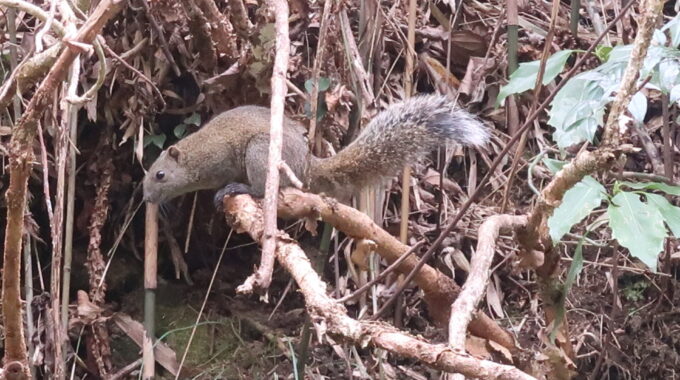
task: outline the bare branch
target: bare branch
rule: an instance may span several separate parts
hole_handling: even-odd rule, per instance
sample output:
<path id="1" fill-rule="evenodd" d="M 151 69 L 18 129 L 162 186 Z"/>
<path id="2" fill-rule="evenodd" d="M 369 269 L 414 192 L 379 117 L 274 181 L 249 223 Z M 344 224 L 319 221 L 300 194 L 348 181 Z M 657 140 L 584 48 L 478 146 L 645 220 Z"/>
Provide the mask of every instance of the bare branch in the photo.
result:
<path id="1" fill-rule="evenodd" d="M 488 284 L 490 273 L 490 268 L 495 252 L 497 239 L 501 230 L 514 230 L 519 227 L 527 225 L 527 216 L 495 215 L 487 219 L 479 228 L 477 250 L 472 256 L 471 263 L 471 269 L 458 297 L 451 307 L 451 315 L 449 323 L 449 344 L 456 350 L 465 351 L 465 340 L 467 327 L 472 318 L 475 310 L 481 299 Z"/>
<path id="2" fill-rule="evenodd" d="M 377 244 L 376 252 L 390 263 L 394 263 L 408 252 L 410 248 L 375 224 L 372 219 L 365 214 L 351 207 L 340 204 L 336 200 L 309 193 L 305 193 L 292 188 L 282 189 L 278 207 L 278 213 L 281 218 L 296 219 L 307 218 L 313 220 L 320 218 L 352 238 L 372 240 Z M 451 278 L 425 263 L 420 269 L 414 272 L 413 280 L 424 292 L 424 299 L 428 306 L 428 310 L 435 322 L 442 326 L 446 325 L 449 319 L 450 305 L 461 290 Z M 515 343 L 513 337 L 485 314 L 480 311 L 470 324 L 470 331 L 474 334 L 494 341 L 511 350 L 515 350 Z M 419 258 L 412 256 L 404 260 L 396 269 L 399 273 L 408 274 L 415 270 L 420 262 Z"/>
<path id="3" fill-rule="evenodd" d="M 304 297 L 308 312 L 317 332 L 321 336 L 328 334 L 342 337 L 358 344 L 367 344 L 388 350 L 398 355 L 418 360 L 431 367 L 449 372 L 461 373 L 469 377 L 489 379 L 535 379 L 514 367 L 477 359 L 451 350 L 447 345 L 431 344 L 397 329 L 381 323 L 358 321 L 349 317 L 344 307 L 329 297 L 326 292 L 327 285 L 313 269 L 308 258 L 297 244 L 286 234 L 280 231 L 276 236 L 276 256 L 279 262 L 294 278 Z M 224 204 L 228 221 L 239 232 L 246 232 L 255 240 L 261 242 L 264 234 L 262 210 L 250 196 L 244 195 L 224 197 Z"/>
<path id="4" fill-rule="evenodd" d="M 271 117 L 270 138 L 268 156 L 268 166 L 263 207 L 265 224 L 262 250 L 261 265 L 254 274 L 247 279 L 245 283 L 238 288 L 238 292 L 250 293 L 253 289 L 266 290 L 270 284 L 275 261 L 275 237 L 278 232 L 276 221 L 277 217 L 277 204 L 279 185 L 279 165 L 281 161 L 282 139 L 285 97 L 287 92 L 286 78 L 290 49 L 288 17 L 289 13 L 288 5 L 285 0 L 271 0 L 272 9 L 275 14 L 276 44 L 276 52 L 271 83 L 272 94 L 271 103 Z"/>

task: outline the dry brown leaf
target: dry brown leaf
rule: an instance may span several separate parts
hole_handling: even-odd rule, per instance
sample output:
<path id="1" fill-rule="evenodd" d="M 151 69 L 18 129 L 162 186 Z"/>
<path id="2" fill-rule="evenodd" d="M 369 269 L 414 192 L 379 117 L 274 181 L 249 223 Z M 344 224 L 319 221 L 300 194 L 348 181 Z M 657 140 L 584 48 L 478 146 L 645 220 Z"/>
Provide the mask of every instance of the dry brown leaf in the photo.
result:
<path id="1" fill-rule="evenodd" d="M 369 262 L 370 254 L 374 251 L 376 247 L 376 243 L 370 240 L 361 239 L 356 241 L 355 249 L 351 252 L 351 259 L 353 263 L 359 267 L 362 271 L 368 271 L 369 267 Z"/>
<path id="2" fill-rule="evenodd" d="M 482 359 L 487 359 L 491 358 L 491 354 L 487 347 L 488 340 L 471 335 L 466 338 L 465 347 L 466 351 L 471 355 L 477 358 Z"/>
<path id="3" fill-rule="evenodd" d="M 486 297 L 486 301 L 489 306 L 498 317 L 502 317 L 504 316 L 502 304 L 502 296 L 498 290 L 499 282 L 498 277 L 493 273 L 492 278 L 493 281 L 489 281 L 487 286 Z"/>

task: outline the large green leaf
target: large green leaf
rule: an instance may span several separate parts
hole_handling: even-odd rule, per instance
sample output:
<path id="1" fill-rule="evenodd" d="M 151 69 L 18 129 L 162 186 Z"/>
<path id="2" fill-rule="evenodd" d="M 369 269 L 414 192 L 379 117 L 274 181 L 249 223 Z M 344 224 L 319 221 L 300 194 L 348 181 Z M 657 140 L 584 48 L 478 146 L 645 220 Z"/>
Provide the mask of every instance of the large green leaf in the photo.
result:
<path id="1" fill-rule="evenodd" d="M 540 60 L 522 63 L 516 71 L 511 74 L 508 84 L 502 87 L 499 92 L 496 103 L 496 107 L 500 106 L 504 101 L 506 97 L 512 94 L 523 92 L 534 88 L 540 66 Z M 542 80 L 542 85 L 547 85 L 562 71 L 567 60 L 574 50 L 563 50 L 556 53 L 547 59 L 544 74 Z"/>
<path id="2" fill-rule="evenodd" d="M 676 186 L 669 185 L 664 183 L 656 182 L 636 183 L 625 181 L 623 181 L 618 184 L 629 187 L 633 189 L 640 190 L 644 189 L 647 190 L 657 190 L 673 195 L 680 196 L 680 187 Z"/>
<path id="3" fill-rule="evenodd" d="M 657 258 L 663 247 L 663 242 L 667 234 L 660 211 L 654 206 L 642 202 L 638 194 L 629 192 L 621 192 L 613 197 L 608 208 L 609 223 L 614 237 L 621 245 L 628 249 L 633 256 L 639 259 L 655 272 L 657 268 Z"/>
<path id="4" fill-rule="evenodd" d="M 603 118 L 605 109 L 604 105 L 608 102 L 607 93 L 599 84 L 607 78 L 597 72 L 581 73 L 571 80 L 560 90 L 550 105 L 548 124 L 555 128 L 553 138 L 561 149 L 586 141 L 592 141 L 598 127 L 603 124 Z"/>
<path id="5" fill-rule="evenodd" d="M 549 232 L 554 244 L 558 243 L 561 239 L 574 225 L 582 220 L 592 212 L 592 210 L 599 206 L 603 200 L 606 189 L 600 183 L 590 176 L 586 176 L 585 178 L 570 189 L 565 193 L 562 202 L 558 208 L 554 211 L 552 216 L 548 220 Z"/>
<path id="6" fill-rule="evenodd" d="M 638 92 L 634 94 L 628 106 L 629 111 L 637 125 L 642 125 L 647 112 L 647 98 L 642 92 Z"/>
<path id="7" fill-rule="evenodd" d="M 648 203 L 656 207 L 659 211 L 675 237 L 680 237 L 680 208 L 673 205 L 664 197 L 657 194 L 647 193 L 646 196 L 648 200 Z"/>
<path id="8" fill-rule="evenodd" d="M 551 172 L 551 173 L 555 174 L 563 168 L 567 163 L 568 162 L 564 161 L 553 159 L 546 157 L 542 160 L 544 164 Z"/>
<path id="9" fill-rule="evenodd" d="M 676 15 L 673 19 L 666 24 L 661 30 L 664 31 L 668 30 L 671 40 L 671 46 L 677 48 L 680 43 L 680 15 Z"/>
<path id="10" fill-rule="evenodd" d="M 667 58 L 659 62 L 658 69 L 658 84 L 663 93 L 668 94 L 671 92 L 672 88 L 679 84 L 680 84 L 680 62 L 677 58 L 673 59 L 669 59 Z"/>
<path id="11" fill-rule="evenodd" d="M 581 73 L 568 81 L 556 95 L 551 104 L 548 123 L 556 129 L 552 137 L 561 149 L 587 140 L 592 142 L 598 127 L 603 124 L 603 118 L 606 107 L 620 87 L 621 79 L 629 60 L 633 45 L 620 45 L 611 49 L 606 62 L 592 70 Z M 641 69 L 639 83 L 649 80 L 645 87 L 673 94 L 673 99 L 679 99 L 678 90 L 673 93 L 673 89 L 680 84 L 680 49 L 664 46 L 665 35 L 657 30 L 655 43 L 649 48 Z M 632 100 L 631 111 L 638 123 L 645 119 L 647 99 L 643 94 L 639 94 Z"/>

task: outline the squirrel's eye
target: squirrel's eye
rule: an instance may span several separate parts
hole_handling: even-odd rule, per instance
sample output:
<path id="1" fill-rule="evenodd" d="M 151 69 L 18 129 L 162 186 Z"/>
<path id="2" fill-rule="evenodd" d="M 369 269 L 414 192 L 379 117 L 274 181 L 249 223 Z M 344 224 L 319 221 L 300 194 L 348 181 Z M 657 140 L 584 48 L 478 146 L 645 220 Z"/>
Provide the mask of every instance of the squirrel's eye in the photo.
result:
<path id="1" fill-rule="evenodd" d="M 161 170 L 161 171 L 156 172 L 156 175 L 155 175 L 158 180 L 162 180 L 165 176 L 165 172 Z"/>

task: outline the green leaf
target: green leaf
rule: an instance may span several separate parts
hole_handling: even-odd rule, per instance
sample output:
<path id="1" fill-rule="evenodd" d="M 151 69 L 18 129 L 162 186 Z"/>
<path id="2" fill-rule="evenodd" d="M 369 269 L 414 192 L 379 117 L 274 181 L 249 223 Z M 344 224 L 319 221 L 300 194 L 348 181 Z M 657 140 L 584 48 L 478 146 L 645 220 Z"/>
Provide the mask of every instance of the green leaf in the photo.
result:
<path id="1" fill-rule="evenodd" d="M 330 79 L 325 77 L 319 77 L 318 82 L 318 92 L 320 93 L 326 91 L 330 86 Z M 305 88 L 307 92 L 311 94 L 312 93 L 313 85 L 313 79 L 308 79 L 305 83 Z"/>
<path id="2" fill-rule="evenodd" d="M 181 123 L 174 128 L 173 133 L 174 134 L 176 138 L 181 139 L 186 134 L 187 128 L 187 124 Z"/>
<path id="3" fill-rule="evenodd" d="M 193 113 L 188 117 L 184 119 L 183 123 L 189 125 L 200 126 L 201 122 L 201 118 L 200 114 L 195 112 L 196 113 Z"/>
<path id="4" fill-rule="evenodd" d="M 327 107 L 325 101 L 325 99 L 320 97 L 319 101 L 317 105 L 317 122 L 321 121 L 323 118 L 327 113 Z M 305 101 L 304 106 L 304 111 L 306 116 L 311 119 L 312 115 L 311 114 L 311 103 Z"/>
<path id="5" fill-rule="evenodd" d="M 322 92 L 328 90 L 330 86 L 330 82 L 331 84 L 330 78 L 324 77 L 320 77 L 319 80 L 318 87 L 319 92 Z"/>
<path id="6" fill-rule="evenodd" d="M 680 85 L 675 85 L 670 91 L 670 102 L 671 104 L 679 101 L 680 99 Z"/>
<path id="7" fill-rule="evenodd" d="M 680 187 L 676 186 L 669 185 L 664 183 L 656 182 L 635 183 L 626 181 L 623 181 L 618 184 L 634 189 L 639 190 L 656 190 L 664 192 L 673 195 L 680 196 Z"/>
<path id="8" fill-rule="evenodd" d="M 553 214 L 548 220 L 549 233 L 554 244 L 557 244 L 566 233 L 569 232 L 574 225 L 582 220 L 592 212 L 592 210 L 600 205 L 606 193 L 606 189 L 600 183 L 590 176 L 586 176 L 583 180 L 578 183 L 565 193 L 562 202 L 558 208 L 554 210 Z"/>
<path id="9" fill-rule="evenodd" d="M 673 19 L 666 24 L 661 30 L 664 31 L 668 30 L 671 40 L 671 46 L 677 48 L 680 43 L 680 15 L 676 15 Z"/>
<path id="10" fill-rule="evenodd" d="M 664 197 L 657 194 L 647 193 L 646 195 L 648 203 L 656 207 L 659 211 L 663 217 L 666 223 L 672 232 L 675 237 L 680 237 L 680 208 L 673 205 Z"/>
<path id="11" fill-rule="evenodd" d="M 496 102 L 496 107 L 500 106 L 504 101 L 506 97 L 512 94 L 523 92 L 534 88 L 540 66 L 540 60 L 529 62 L 521 63 L 516 71 L 511 74 L 508 84 L 502 87 L 499 92 Z M 547 85 L 562 71 L 567 60 L 574 51 L 568 49 L 557 52 L 547 59 L 544 74 L 542 80 L 542 85 Z"/>
<path id="12" fill-rule="evenodd" d="M 664 59 L 659 63 L 657 72 L 654 73 L 658 75 L 657 83 L 662 91 L 666 94 L 670 93 L 673 87 L 680 84 L 680 63 L 676 60 L 668 59 Z"/>
<path id="13" fill-rule="evenodd" d="M 605 62 L 609 59 L 609 55 L 611 51 L 613 48 L 609 46 L 602 45 L 598 45 L 596 48 L 594 53 L 598 59 L 600 59 L 601 62 Z"/>
<path id="14" fill-rule="evenodd" d="M 636 123 L 639 125 L 643 124 L 647 111 L 647 98 L 641 91 L 634 94 L 629 104 L 628 109 Z"/>
<path id="15" fill-rule="evenodd" d="M 598 127 L 603 124 L 603 117 L 607 104 L 613 99 L 612 95 L 619 90 L 621 79 L 630 59 L 633 45 L 620 45 L 610 49 L 607 61 L 594 69 L 579 74 L 569 81 L 557 94 L 550 107 L 548 124 L 555 128 L 553 138 L 561 149 L 587 140 L 592 142 Z M 640 73 L 640 81 L 649 79 L 646 88 L 659 89 L 665 93 L 671 92 L 675 85 L 680 84 L 680 50 L 657 44 L 653 44 L 649 48 Z M 631 108 L 638 122 L 646 115 L 646 99 L 637 94 Z M 656 33 L 655 38 L 661 40 L 665 38 L 662 33 Z"/>
<path id="16" fill-rule="evenodd" d="M 592 141 L 599 125 L 602 125 L 605 109 L 604 105 L 609 101 L 607 94 L 599 83 L 606 80 L 607 76 L 596 72 L 586 72 L 578 75 L 571 80 L 560 90 L 550 105 L 548 124 L 555 128 L 553 138 L 561 149 L 586 141 Z"/>
<path id="17" fill-rule="evenodd" d="M 613 237 L 633 255 L 654 271 L 656 271 L 658 254 L 662 251 L 664 239 L 667 235 L 662 216 L 657 207 L 641 202 L 638 194 L 627 192 L 621 192 L 613 197 L 607 211 Z"/>
<path id="18" fill-rule="evenodd" d="M 547 157 L 542 160 L 545 166 L 554 174 L 555 174 L 563 168 L 567 163 L 568 162 L 564 161 L 548 158 Z"/>
<path id="19" fill-rule="evenodd" d="M 163 134 L 160 134 L 156 135 L 150 135 L 144 136 L 143 145 L 145 148 L 149 145 L 152 144 L 156 146 L 160 149 L 163 149 L 164 144 L 166 140 L 166 136 Z"/>
<path id="20" fill-rule="evenodd" d="M 564 286 L 567 292 L 571 289 L 577 277 L 580 273 L 583 267 L 583 263 L 584 261 L 582 253 L 582 247 L 588 233 L 586 233 L 579 241 L 576 247 L 572 263 L 567 274 L 567 277 L 565 281 Z"/>

